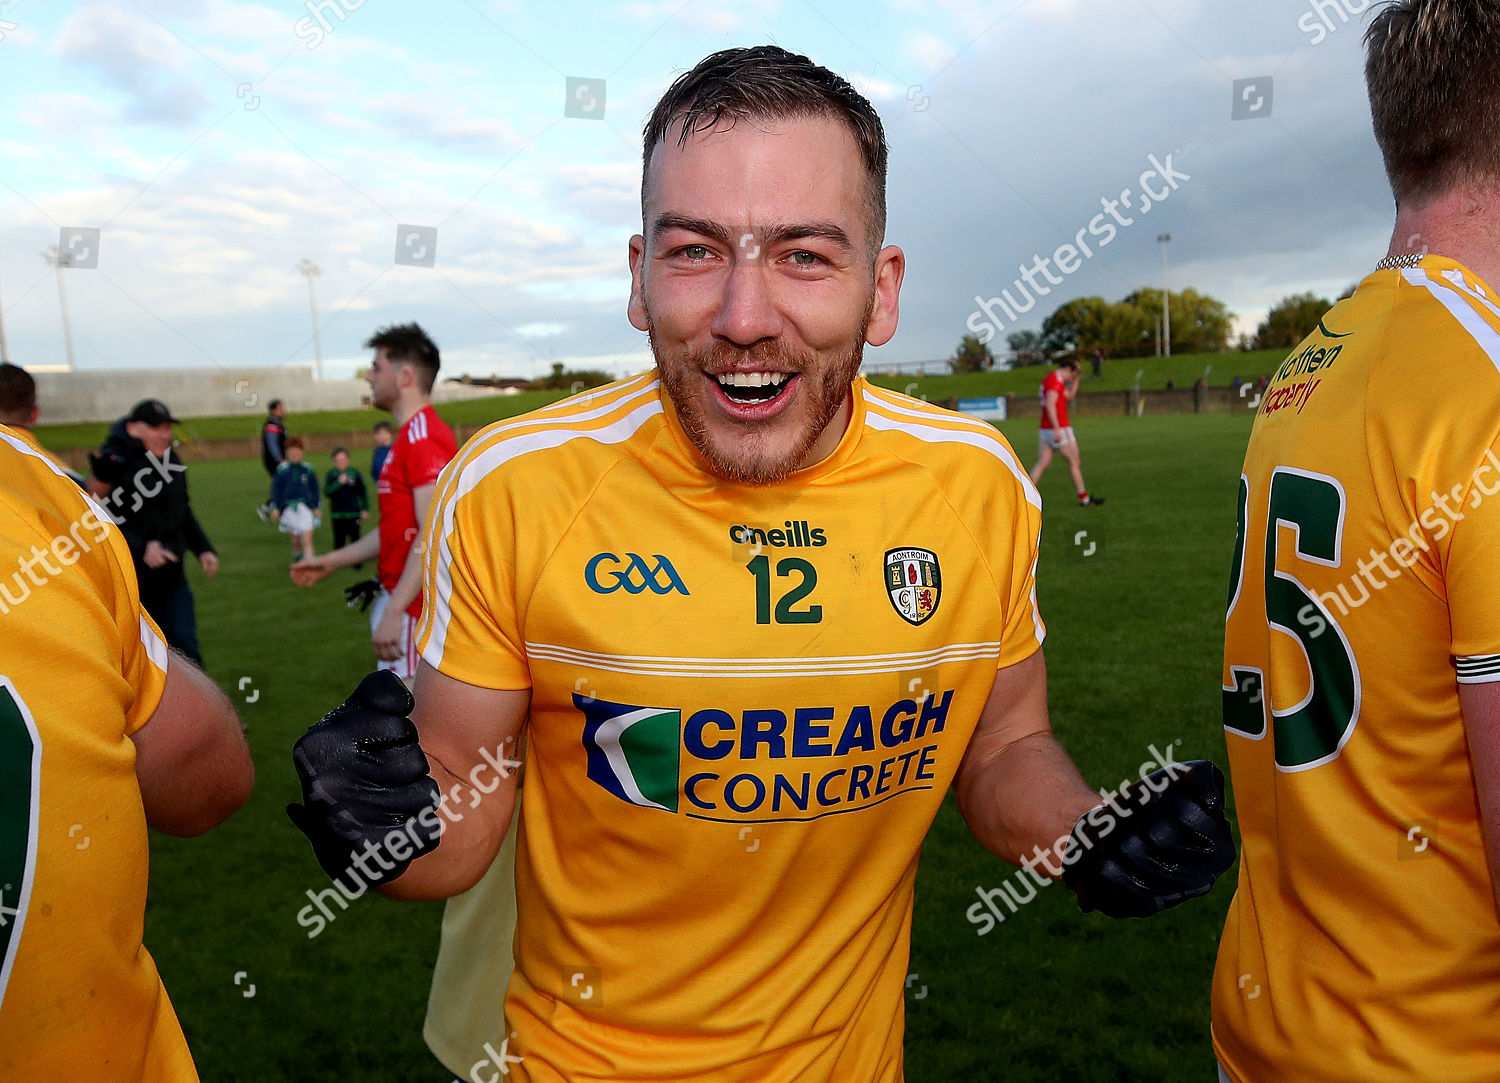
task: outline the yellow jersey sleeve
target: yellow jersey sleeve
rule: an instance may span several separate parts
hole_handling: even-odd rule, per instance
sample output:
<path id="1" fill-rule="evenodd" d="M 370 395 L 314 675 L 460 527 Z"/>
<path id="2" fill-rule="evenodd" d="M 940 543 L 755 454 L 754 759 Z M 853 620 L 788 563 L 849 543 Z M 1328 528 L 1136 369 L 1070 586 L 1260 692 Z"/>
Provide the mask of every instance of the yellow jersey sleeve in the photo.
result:
<path id="1" fill-rule="evenodd" d="M 517 635 L 514 518 L 493 514 L 494 505 L 484 501 L 497 499 L 508 505 L 508 494 L 496 494 L 491 462 L 505 451 L 501 442 L 506 425 L 502 422 L 476 434 L 445 469 L 438 482 L 424 533 L 424 612 L 418 628 L 417 650 L 427 663 L 444 674 L 474 686 L 499 689 L 521 689 L 531 684 L 523 643 Z M 483 483 L 485 491 L 475 492 L 477 483 Z"/>
<path id="2" fill-rule="evenodd" d="M 0 1080 L 110 1078 L 188 1081 L 197 1079 L 182 1033 L 142 937 L 147 881 L 147 831 L 130 735 L 154 713 L 164 685 L 166 649 L 156 628 L 142 613 L 127 548 L 114 525 L 56 466 L 8 432 L 0 432 L 0 602 L 6 633 L 0 644 Z"/>

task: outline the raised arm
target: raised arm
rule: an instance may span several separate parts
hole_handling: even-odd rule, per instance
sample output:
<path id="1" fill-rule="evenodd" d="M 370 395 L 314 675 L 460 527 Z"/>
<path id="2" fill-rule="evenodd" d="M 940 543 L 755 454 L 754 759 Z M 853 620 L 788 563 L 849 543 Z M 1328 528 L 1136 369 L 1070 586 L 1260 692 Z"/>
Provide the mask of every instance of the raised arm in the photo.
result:
<path id="1" fill-rule="evenodd" d="M 509 825 L 516 790 L 517 748 L 530 701 L 530 690 L 500 691 L 475 687 L 444 676 L 422 663 L 413 696 L 390 671 L 369 674 L 345 703 L 318 722 L 295 744 L 293 758 L 302 786 L 304 803 L 287 807 L 293 822 L 308 836 L 323 871 L 357 891 L 370 885 L 395 898 L 424 899 L 448 897 L 473 887 L 494 860 Z"/>
<path id="2" fill-rule="evenodd" d="M 445 832 L 439 849 L 414 862 L 406 874 L 382 890 L 391 897 L 412 899 L 447 898 L 471 888 L 490 867 L 510 826 L 519 779 L 520 744 L 532 690 L 492 690 L 469 685 L 447 676 L 420 662 L 414 690 L 415 706 L 412 715 L 432 775 L 440 789 Z"/>

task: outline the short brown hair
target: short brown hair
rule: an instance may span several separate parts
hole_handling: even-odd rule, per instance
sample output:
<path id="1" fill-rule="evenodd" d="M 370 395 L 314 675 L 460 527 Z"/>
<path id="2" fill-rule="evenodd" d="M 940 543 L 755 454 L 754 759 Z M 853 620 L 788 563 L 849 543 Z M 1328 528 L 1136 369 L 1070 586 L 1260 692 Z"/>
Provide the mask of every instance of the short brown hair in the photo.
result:
<path id="1" fill-rule="evenodd" d="M 0 423 L 15 425 L 29 425 L 31 412 L 37 404 L 35 379 L 22 368 L 10 363 L 2 363 L 0 367 Z"/>
<path id="2" fill-rule="evenodd" d="M 284 447 L 288 450 L 294 448 L 305 450 L 304 442 L 300 437 L 294 436 L 288 436 L 284 442 Z"/>
<path id="3" fill-rule="evenodd" d="M 1500 179 L 1500 3 L 1495 0 L 1395 0 L 1379 10 L 1366 33 L 1366 77 L 1375 132 L 1397 204 L 1439 196 L 1464 181 Z"/>
<path id="4" fill-rule="evenodd" d="M 365 343 L 366 348 L 384 350 L 389 361 L 394 364 L 408 364 L 416 367 L 424 393 L 430 393 L 440 369 L 440 354 L 437 346 L 416 322 L 382 327 Z"/>
<path id="5" fill-rule="evenodd" d="M 844 121 L 858 145 L 867 175 L 873 244 L 877 246 L 884 235 L 886 212 L 885 194 L 888 152 L 882 121 L 867 99 L 843 78 L 805 57 L 773 45 L 722 50 L 711 55 L 674 81 L 657 104 L 644 127 L 643 143 L 642 198 L 644 202 L 653 150 L 676 128 L 678 146 L 685 145 L 691 134 L 712 129 L 723 119 L 772 120 L 828 116 Z"/>

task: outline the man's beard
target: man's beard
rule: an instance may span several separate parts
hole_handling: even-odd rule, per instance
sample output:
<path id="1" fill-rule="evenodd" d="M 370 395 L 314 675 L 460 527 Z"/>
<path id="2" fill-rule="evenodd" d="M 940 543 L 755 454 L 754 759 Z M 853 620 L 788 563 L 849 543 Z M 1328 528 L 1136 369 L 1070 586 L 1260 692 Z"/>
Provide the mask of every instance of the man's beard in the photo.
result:
<path id="1" fill-rule="evenodd" d="M 673 404 L 684 432 L 715 475 L 731 481 L 761 486 L 779 483 L 798 469 L 844 405 L 862 362 L 867 310 L 851 349 L 843 357 L 824 364 L 821 376 L 815 377 L 817 354 L 794 350 L 779 340 L 756 343 L 748 349 L 717 341 L 709 351 L 689 350 L 673 362 L 663 366 L 661 348 L 652 329 L 647 330 L 660 378 Z M 799 373 L 802 378 L 796 392 L 805 418 L 789 449 L 779 452 L 766 446 L 769 434 L 787 423 L 781 417 L 763 422 L 734 422 L 739 435 L 732 451 L 715 445 L 710 437 L 699 396 L 713 394 L 702 385 L 705 371 L 724 371 L 732 368 Z"/>

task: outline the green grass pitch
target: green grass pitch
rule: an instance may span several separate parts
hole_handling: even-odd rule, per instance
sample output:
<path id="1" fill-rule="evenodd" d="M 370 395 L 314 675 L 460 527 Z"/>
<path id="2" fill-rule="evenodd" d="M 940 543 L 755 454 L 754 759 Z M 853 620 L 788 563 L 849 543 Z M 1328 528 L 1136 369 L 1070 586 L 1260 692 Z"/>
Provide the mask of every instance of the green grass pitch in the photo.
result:
<path id="1" fill-rule="evenodd" d="M 248 807 L 206 838 L 182 841 L 154 835 L 146 934 L 205 1080 L 443 1080 L 420 1037 L 441 906 L 364 898 L 312 941 L 295 919 L 308 890 L 329 886 L 282 807 L 299 796 L 288 750 L 301 731 L 346 694 L 371 665 L 365 619 L 342 605 L 341 588 L 365 573 L 341 572 L 312 591 L 297 591 L 287 579 L 288 544 L 252 514 L 267 487 L 260 464 L 248 461 L 195 464 L 190 475 L 195 507 L 224 560 L 219 578 L 207 583 L 192 564 L 207 666 L 240 706 L 259 773 Z M 1178 757 L 1225 760 L 1218 692 L 1226 584 L 1235 527 L 1235 485 L 1252 415 L 1085 419 L 1077 425 L 1089 487 L 1109 499 L 1102 509 L 1077 508 L 1060 458 L 1042 482 L 1045 505 L 1039 596 L 1045 621 L 1053 724 L 1093 785 L 1116 785 L 1170 741 Z M 1144 923 L 1081 915 L 1067 889 L 1055 885 L 983 938 L 964 916 L 979 887 L 997 887 L 1012 871 L 980 849 L 961 821 L 950 798 L 925 844 L 918 885 L 907 1007 L 906 1076 L 913 1083 L 1213 1079 L 1207 996 L 1217 939 L 1234 880 L 1231 872 L 1210 896 Z M 1025 466 L 1036 453 L 1035 421 L 1002 424 Z"/>

